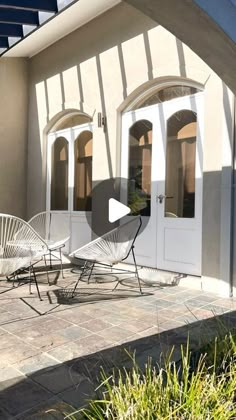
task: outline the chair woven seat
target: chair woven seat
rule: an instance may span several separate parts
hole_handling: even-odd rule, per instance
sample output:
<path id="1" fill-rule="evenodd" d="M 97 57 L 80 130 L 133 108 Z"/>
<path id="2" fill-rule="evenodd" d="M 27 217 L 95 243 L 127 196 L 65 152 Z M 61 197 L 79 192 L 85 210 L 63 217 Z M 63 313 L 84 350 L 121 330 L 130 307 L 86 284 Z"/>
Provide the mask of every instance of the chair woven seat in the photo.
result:
<path id="1" fill-rule="evenodd" d="M 86 261 L 83 266 L 82 271 L 74 290 L 75 291 L 78 284 L 83 276 L 88 276 L 88 283 L 90 279 L 96 264 L 103 265 L 111 267 L 127 259 L 131 252 L 132 254 L 135 267 L 135 272 L 131 272 L 128 270 L 120 270 L 121 273 L 131 273 L 136 275 L 134 276 L 138 279 L 140 291 L 142 293 L 136 262 L 134 251 L 134 244 L 141 227 L 142 222 L 140 217 L 135 217 L 128 221 L 128 222 L 121 225 L 109 232 L 94 240 L 88 244 L 72 252 L 69 256 Z M 88 262 L 91 263 L 88 269 Z"/>

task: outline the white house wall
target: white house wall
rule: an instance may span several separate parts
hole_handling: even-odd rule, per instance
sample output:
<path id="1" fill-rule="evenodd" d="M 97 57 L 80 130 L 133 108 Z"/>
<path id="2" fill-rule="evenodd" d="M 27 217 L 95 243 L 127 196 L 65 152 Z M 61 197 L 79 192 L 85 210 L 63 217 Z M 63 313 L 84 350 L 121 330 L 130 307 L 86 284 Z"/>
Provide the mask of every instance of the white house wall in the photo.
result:
<path id="1" fill-rule="evenodd" d="M 29 94 L 28 159 L 28 194 L 27 209 L 28 217 L 45 208 L 46 192 L 46 134 L 57 118 L 66 110 L 75 109 L 83 111 L 94 117 L 93 168 L 93 182 L 113 176 L 119 175 L 120 163 L 119 151 L 121 112 L 137 94 L 152 84 L 154 79 L 164 82 L 175 78 L 190 79 L 203 86 L 205 94 L 204 165 L 203 192 L 203 287 L 222 290 L 222 282 L 225 290 L 229 288 L 229 278 L 221 279 L 224 270 L 225 258 L 220 239 L 224 236 L 224 245 L 228 240 L 229 224 L 225 223 L 222 231 L 225 208 L 222 204 L 226 185 L 222 180 L 222 167 L 226 164 L 222 160 L 222 151 L 225 143 L 232 139 L 232 132 L 225 133 L 224 111 L 231 120 L 232 108 L 232 95 L 219 78 L 208 66 L 187 47 L 166 30 L 128 4 L 122 3 L 92 21 L 59 41 L 29 60 L 29 73 L 30 77 Z M 107 116 L 107 133 L 96 126 L 97 112 L 101 112 Z M 226 165 L 230 164 L 228 157 Z"/>

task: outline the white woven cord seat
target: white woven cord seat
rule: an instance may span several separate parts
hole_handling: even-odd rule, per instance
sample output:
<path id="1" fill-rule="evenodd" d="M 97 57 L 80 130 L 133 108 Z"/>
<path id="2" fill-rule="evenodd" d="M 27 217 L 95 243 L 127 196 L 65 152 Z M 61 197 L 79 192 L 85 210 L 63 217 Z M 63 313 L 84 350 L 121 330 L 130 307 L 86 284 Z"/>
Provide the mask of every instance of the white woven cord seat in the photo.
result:
<path id="1" fill-rule="evenodd" d="M 137 267 L 134 250 L 134 244 L 142 224 L 141 217 L 136 217 L 123 224 L 86 245 L 72 252 L 69 257 L 71 257 L 84 260 L 81 273 L 75 286 L 72 295 L 74 295 L 79 282 L 84 277 L 88 277 L 88 284 L 92 275 L 93 275 L 93 271 L 96 265 L 108 267 L 112 268 L 115 265 L 127 259 L 131 252 L 132 254 L 135 268 L 134 272 L 129 270 L 117 269 L 115 274 L 123 274 L 125 273 L 134 274 L 138 281 L 140 293 L 142 293 L 142 289 Z M 121 280 L 118 280 L 115 289 L 118 285 Z"/>
<path id="2" fill-rule="evenodd" d="M 49 212 L 51 211 L 44 211 L 46 212 L 41 212 L 32 217 L 28 222 L 39 235 L 48 245 L 48 250 L 44 257 L 45 264 L 46 266 L 46 256 L 49 255 L 50 267 L 52 269 L 52 257 L 60 261 L 62 278 L 64 278 L 62 259 L 62 248 L 64 248 L 66 243 L 70 238 L 70 233 L 69 222 L 65 218 L 64 214 Z M 58 257 L 54 252 L 56 251 L 60 252 Z"/>
<path id="3" fill-rule="evenodd" d="M 30 273 L 30 287 L 31 285 L 31 272 L 33 275 L 33 281 L 35 282 L 39 298 L 41 299 L 37 281 L 33 267 L 37 258 L 39 261 L 47 250 L 47 245 L 28 223 L 21 219 L 14 216 L 0 213 L 0 275 L 7 277 L 13 276 L 13 280 L 20 269 L 28 269 Z"/>

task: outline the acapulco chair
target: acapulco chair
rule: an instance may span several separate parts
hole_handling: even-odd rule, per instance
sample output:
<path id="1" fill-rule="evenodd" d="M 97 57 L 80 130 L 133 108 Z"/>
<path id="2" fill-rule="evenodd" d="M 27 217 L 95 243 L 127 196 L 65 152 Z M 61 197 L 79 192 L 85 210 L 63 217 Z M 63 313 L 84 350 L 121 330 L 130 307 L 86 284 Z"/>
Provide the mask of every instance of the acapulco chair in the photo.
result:
<path id="1" fill-rule="evenodd" d="M 28 222 L 39 235 L 47 244 L 48 248 L 44 256 L 45 267 L 47 266 L 46 261 L 46 257 L 49 256 L 49 265 L 52 270 L 52 260 L 55 259 L 60 262 L 61 273 L 63 278 L 64 278 L 62 258 L 62 248 L 64 248 L 67 242 L 70 238 L 70 231 L 69 222 L 65 219 L 64 214 L 49 212 L 51 211 L 44 211 L 46 212 L 41 212 L 32 217 Z M 59 256 L 54 253 L 58 251 L 59 252 Z M 48 270 L 47 275 L 48 277 Z"/>
<path id="2" fill-rule="evenodd" d="M 35 283 L 39 298 L 41 299 L 36 276 L 34 270 L 34 264 L 39 261 L 47 250 L 47 245 L 28 223 L 17 217 L 6 214 L 0 214 L 0 275 L 4 276 L 8 279 L 12 278 L 14 287 L 14 282 L 18 274 L 26 270 L 29 272 L 29 277 L 30 293 L 31 291 L 31 285 L 32 281 Z"/>
<path id="3" fill-rule="evenodd" d="M 76 288 L 81 280 L 86 277 L 89 284 L 92 275 L 97 275 L 94 269 L 103 267 L 112 269 L 116 265 L 124 261 L 132 254 L 135 271 L 118 268 L 114 271 L 110 271 L 110 274 L 115 275 L 131 274 L 135 276 L 138 281 L 139 290 L 142 295 L 142 289 L 137 266 L 134 249 L 136 239 L 141 227 L 142 223 L 141 217 L 138 216 L 123 224 L 86 245 L 72 252 L 69 256 L 78 259 L 83 260 L 82 270 L 72 293 L 72 298 L 75 294 Z M 121 280 L 118 279 L 115 288 L 112 290 L 115 290 L 119 284 Z M 99 271 L 99 275 L 103 275 Z M 103 274 L 108 274 L 107 272 Z"/>

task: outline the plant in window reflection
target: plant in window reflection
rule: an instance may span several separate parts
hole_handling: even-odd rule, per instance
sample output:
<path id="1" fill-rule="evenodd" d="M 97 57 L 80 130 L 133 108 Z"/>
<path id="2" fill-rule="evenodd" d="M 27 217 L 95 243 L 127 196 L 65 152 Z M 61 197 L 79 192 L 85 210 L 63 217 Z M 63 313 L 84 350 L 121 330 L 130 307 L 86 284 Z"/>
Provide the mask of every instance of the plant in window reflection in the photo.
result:
<path id="1" fill-rule="evenodd" d="M 136 168 L 132 168 L 134 169 L 134 173 L 131 175 L 133 175 L 131 179 L 129 179 L 128 186 L 128 206 L 130 207 L 132 216 L 133 215 L 150 215 L 150 195 L 143 191 L 142 186 L 142 167 L 140 166 Z"/>

